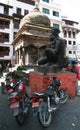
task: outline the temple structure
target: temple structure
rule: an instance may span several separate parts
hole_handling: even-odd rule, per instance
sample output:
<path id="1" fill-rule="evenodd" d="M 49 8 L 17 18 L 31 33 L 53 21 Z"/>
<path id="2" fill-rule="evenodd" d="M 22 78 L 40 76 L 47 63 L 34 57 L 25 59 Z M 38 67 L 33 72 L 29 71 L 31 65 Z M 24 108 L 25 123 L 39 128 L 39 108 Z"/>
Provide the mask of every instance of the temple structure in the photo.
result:
<path id="1" fill-rule="evenodd" d="M 13 42 L 14 48 L 15 57 L 16 61 L 16 64 L 29 65 L 37 65 L 37 63 L 38 59 L 44 55 L 44 51 L 45 47 L 49 42 L 49 37 L 51 28 L 50 25 L 50 20 L 47 16 L 40 12 L 38 8 L 36 6 L 33 11 L 31 13 L 24 16 L 20 23 L 20 28 L 16 36 L 16 37 Z"/>

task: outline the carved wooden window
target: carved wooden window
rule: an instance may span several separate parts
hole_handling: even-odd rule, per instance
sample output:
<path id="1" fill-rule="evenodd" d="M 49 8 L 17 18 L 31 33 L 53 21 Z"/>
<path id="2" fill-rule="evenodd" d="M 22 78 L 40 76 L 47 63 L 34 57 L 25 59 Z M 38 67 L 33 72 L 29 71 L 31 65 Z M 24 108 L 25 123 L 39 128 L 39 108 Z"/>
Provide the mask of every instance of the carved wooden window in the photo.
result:
<path id="1" fill-rule="evenodd" d="M 9 8 L 6 6 L 4 6 L 4 13 L 5 15 L 9 15 Z"/>
<path id="2" fill-rule="evenodd" d="M 67 37 L 67 31 L 65 29 L 64 33 L 64 37 Z"/>
<path id="3" fill-rule="evenodd" d="M 68 37 L 71 38 L 71 31 L 68 31 Z"/>
<path id="4" fill-rule="evenodd" d="M 16 20 L 14 20 L 14 28 L 19 29 L 19 27 L 20 21 Z"/>
<path id="5" fill-rule="evenodd" d="M 75 38 L 75 32 L 73 32 L 73 38 Z"/>
<path id="6" fill-rule="evenodd" d="M 29 12 L 29 10 L 24 10 L 24 15 L 28 14 Z"/>
<path id="7" fill-rule="evenodd" d="M 21 8 L 17 8 L 17 14 L 20 15 L 21 15 Z"/>
<path id="8" fill-rule="evenodd" d="M 0 57 L 2 57 L 7 55 L 8 57 L 10 50 L 10 48 L 8 47 L 1 47 L 0 45 Z"/>
<path id="9" fill-rule="evenodd" d="M 10 21 L 6 20 L 2 20 L 1 18 L 0 23 L 0 29 L 9 28 Z"/>

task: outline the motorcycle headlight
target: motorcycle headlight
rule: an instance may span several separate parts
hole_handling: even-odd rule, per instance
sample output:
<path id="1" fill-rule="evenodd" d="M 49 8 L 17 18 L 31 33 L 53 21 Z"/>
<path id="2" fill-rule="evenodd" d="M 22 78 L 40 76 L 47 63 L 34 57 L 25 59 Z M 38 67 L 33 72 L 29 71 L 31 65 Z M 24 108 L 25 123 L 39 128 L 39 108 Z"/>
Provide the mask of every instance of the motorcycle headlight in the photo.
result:
<path id="1" fill-rule="evenodd" d="M 14 84 L 12 83 L 10 85 L 12 88 Z"/>

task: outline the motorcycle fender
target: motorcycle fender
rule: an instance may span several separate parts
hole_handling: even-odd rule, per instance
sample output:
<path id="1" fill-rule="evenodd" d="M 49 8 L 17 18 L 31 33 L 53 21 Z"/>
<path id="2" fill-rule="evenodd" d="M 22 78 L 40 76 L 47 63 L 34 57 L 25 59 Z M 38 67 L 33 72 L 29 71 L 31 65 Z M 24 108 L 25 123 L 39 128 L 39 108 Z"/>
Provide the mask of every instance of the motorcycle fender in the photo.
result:
<path id="1" fill-rule="evenodd" d="M 12 111 L 13 115 L 16 116 L 19 114 L 19 108 L 14 108 Z"/>

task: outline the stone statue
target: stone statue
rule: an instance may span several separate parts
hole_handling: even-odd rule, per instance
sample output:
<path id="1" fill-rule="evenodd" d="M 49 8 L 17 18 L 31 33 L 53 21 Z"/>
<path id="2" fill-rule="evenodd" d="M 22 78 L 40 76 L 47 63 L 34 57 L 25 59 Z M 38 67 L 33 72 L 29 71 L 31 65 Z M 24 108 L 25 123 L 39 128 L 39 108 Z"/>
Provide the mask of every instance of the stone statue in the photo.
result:
<path id="1" fill-rule="evenodd" d="M 66 52 L 66 47 L 65 40 L 59 37 L 60 30 L 56 28 L 53 28 L 50 33 L 50 42 L 46 47 L 45 52 L 45 56 L 39 59 L 38 64 L 39 65 L 44 65 L 48 66 L 55 65 L 59 67 L 60 69 L 65 68 L 68 64 L 68 56 L 67 58 L 65 54 Z"/>

